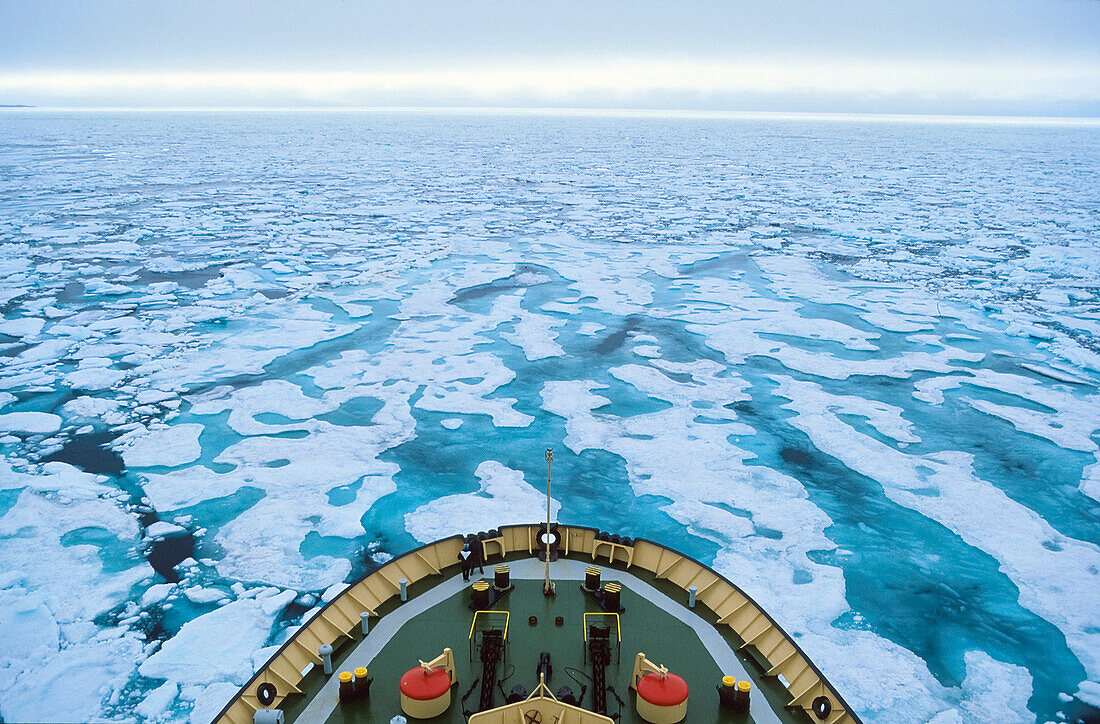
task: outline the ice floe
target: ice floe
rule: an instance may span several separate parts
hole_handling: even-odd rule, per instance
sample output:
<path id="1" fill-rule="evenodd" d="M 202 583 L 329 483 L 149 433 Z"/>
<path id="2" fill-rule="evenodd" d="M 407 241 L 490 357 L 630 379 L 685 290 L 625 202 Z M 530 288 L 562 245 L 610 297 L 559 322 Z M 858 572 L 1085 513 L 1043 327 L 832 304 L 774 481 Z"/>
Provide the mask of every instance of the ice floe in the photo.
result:
<path id="1" fill-rule="evenodd" d="M 273 589 L 269 594 L 256 598 L 247 598 L 232 602 L 185 624 L 177 634 L 163 644 L 158 651 L 143 662 L 137 669 L 143 676 L 173 682 L 180 685 L 207 685 L 228 681 L 241 686 L 253 672 L 252 651 L 263 646 L 269 635 L 276 616 L 289 601 Z"/>
<path id="2" fill-rule="evenodd" d="M 200 457 L 201 451 L 199 437 L 204 428 L 201 424 L 192 423 L 156 427 L 141 431 L 132 432 L 118 439 L 117 443 L 127 467 L 136 468 L 159 466 L 175 467 L 195 461 Z"/>
<path id="3" fill-rule="evenodd" d="M 19 318 L 0 321 L 0 334 L 21 338 L 34 337 L 40 333 L 45 324 L 45 320 L 40 318 L 32 317 L 23 317 Z"/>
<path id="4" fill-rule="evenodd" d="M 477 492 L 440 497 L 405 515 L 405 528 L 417 541 L 428 542 L 452 535 L 468 533 L 475 530 L 486 530 L 504 525 L 529 522 L 545 516 L 545 493 L 526 482 L 521 472 L 508 468 L 496 461 L 484 461 L 478 465 L 476 474 L 480 482 Z M 560 508 L 560 502 L 552 501 L 551 511 L 554 515 Z"/>
<path id="5" fill-rule="evenodd" d="M 521 305 L 524 294 L 503 296 L 495 304 L 493 314 L 504 318 L 511 317 L 514 321 L 514 332 L 504 332 L 501 337 L 522 348 L 527 359 L 533 361 L 563 355 L 565 350 L 555 341 L 557 335 L 553 330 L 563 325 L 565 320 L 556 319 L 524 310 Z"/>
<path id="6" fill-rule="evenodd" d="M 13 412 L 0 414 L 0 432 L 5 432 L 30 435 L 37 434 L 51 434 L 57 432 L 62 424 L 62 420 L 59 416 L 49 413 L 27 411 L 29 412 Z"/>
<path id="7" fill-rule="evenodd" d="M 161 538 L 184 533 L 185 529 L 180 526 L 163 521 L 157 521 L 146 528 L 145 534 L 147 538 L 152 539 Z"/>
<path id="8" fill-rule="evenodd" d="M 167 717 L 169 708 L 176 698 L 179 692 L 179 686 L 173 681 L 168 681 L 147 694 L 142 702 L 134 708 L 134 712 L 147 721 L 154 721 L 161 720 Z"/>
<path id="9" fill-rule="evenodd" d="M 220 712 L 229 701 L 237 692 L 239 688 L 236 684 L 221 682 L 202 687 L 192 687 L 199 692 L 194 700 L 193 707 L 190 714 L 190 724 L 209 724 Z"/>
<path id="10" fill-rule="evenodd" d="M 966 676 L 962 686 L 961 708 L 963 722 L 1000 722 L 1016 724 L 1026 724 L 1034 719 L 1027 710 L 1027 704 L 1032 694 L 1032 676 L 1022 667 L 1003 663 L 980 651 L 970 651 L 965 653 Z"/>
<path id="11" fill-rule="evenodd" d="M 1076 697 L 1087 704 L 1096 708 L 1100 709 L 1100 683 L 1089 680 L 1084 680 L 1078 685 L 1078 689 L 1076 693 Z"/>

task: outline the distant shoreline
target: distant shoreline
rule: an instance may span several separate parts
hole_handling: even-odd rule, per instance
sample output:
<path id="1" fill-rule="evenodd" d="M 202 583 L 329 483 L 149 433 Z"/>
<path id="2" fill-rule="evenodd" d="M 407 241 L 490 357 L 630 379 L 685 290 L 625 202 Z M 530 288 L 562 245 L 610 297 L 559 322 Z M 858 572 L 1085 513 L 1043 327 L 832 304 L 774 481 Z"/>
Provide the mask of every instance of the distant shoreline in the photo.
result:
<path id="1" fill-rule="evenodd" d="M 37 107 L 32 105 L 18 104 L 0 104 L 0 108 L 35 108 Z"/>

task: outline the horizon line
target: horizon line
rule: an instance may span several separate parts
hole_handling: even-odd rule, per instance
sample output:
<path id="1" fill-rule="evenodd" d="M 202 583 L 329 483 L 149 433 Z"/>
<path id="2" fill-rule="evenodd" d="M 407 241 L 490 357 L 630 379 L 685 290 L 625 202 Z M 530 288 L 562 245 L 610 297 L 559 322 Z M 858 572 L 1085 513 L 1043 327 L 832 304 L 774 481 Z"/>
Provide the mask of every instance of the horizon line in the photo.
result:
<path id="1" fill-rule="evenodd" d="M 632 108 L 561 106 L 340 106 L 333 105 L 321 106 L 48 106 L 5 104 L 0 106 L 0 112 L 18 112 L 153 113 L 276 113 L 281 112 L 304 113 L 461 113 L 491 115 L 539 115 L 613 117 L 708 119 L 834 120 L 891 121 L 897 122 L 990 123 L 1009 125 L 1100 125 L 1100 116 L 1065 116 L 1001 114 L 985 115 L 942 113 L 905 113 L 818 111 L 782 111 L 655 108 Z"/>

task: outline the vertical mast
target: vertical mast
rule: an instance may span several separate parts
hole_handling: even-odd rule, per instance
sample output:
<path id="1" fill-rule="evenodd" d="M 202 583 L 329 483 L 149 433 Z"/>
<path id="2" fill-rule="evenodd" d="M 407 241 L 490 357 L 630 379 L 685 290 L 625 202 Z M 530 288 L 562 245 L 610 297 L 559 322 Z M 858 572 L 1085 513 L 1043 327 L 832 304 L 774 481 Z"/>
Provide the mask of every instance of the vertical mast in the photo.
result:
<path id="1" fill-rule="evenodd" d="M 547 448 L 545 454 L 548 467 L 547 486 L 547 511 L 546 526 L 544 536 L 545 548 L 545 558 L 546 564 L 544 586 L 544 595 L 552 595 L 554 592 L 554 585 L 550 578 L 550 567 L 551 553 L 550 549 L 551 531 L 551 466 L 553 459 L 553 452 L 552 448 Z"/>

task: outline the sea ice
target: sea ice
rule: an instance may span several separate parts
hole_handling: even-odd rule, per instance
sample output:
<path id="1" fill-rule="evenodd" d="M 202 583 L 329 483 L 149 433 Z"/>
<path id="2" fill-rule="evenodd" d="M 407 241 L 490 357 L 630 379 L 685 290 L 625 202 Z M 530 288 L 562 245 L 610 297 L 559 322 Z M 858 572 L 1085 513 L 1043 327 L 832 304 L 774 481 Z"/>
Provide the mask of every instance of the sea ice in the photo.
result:
<path id="1" fill-rule="evenodd" d="M 33 337 L 39 334 L 45 324 L 45 320 L 40 318 L 30 317 L 22 317 L 20 318 L 0 321 L 0 334 L 22 338 Z"/>
<path id="2" fill-rule="evenodd" d="M 147 721 L 158 721 L 167 716 L 167 710 L 179 693 L 179 686 L 173 681 L 168 681 L 146 695 L 143 701 L 135 707 L 134 712 Z"/>
<path id="3" fill-rule="evenodd" d="M 121 692 L 129 683 L 136 661 L 141 660 L 143 643 L 141 635 L 109 627 L 83 641 L 70 643 L 44 661 L 33 660 L 20 662 L 19 673 L 5 683 L 0 676 L 0 704 L 5 720 L 73 722 L 100 720 L 103 716 L 104 702 Z"/>
<path id="4" fill-rule="evenodd" d="M 71 388 L 86 391 L 96 391 L 103 390 L 113 387 L 126 377 L 125 372 L 99 367 L 79 369 L 66 375 L 65 381 Z"/>
<path id="5" fill-rule="evenodd" d="M 1083 702 L 1093 707 L 1100 709 L 1100 683 L 1090 680 L 1086 680 L 1079 683 L 1076 697 Z"/>
<path id="6" fill-rule="evenodd" d="M 192 405 L 191 412 L 196 415 L 211 415 L 230 410 L 229 424 L 232 429 L 243 435 L 267 434 L 285 429 L 293 429 L 294 426 L 276 426 L 257 422 L 256 416 L 262 414 L 277 415 L 293 420 L 307 420 L 338 408 L 338 401 L 310 397 L 304 394 L 299 386 L 280 380 L 270 380 L 256 386 L 245 387 L 237 390 L 229 397 L 197 401 Z"/>
<path id="7" fill-rule="evenodd" d="M 92 486 L 96 477 L 79 472 L 61 463 L 50 463 L 41 476 L 34 476 L 34 488 L 23 489 L 13 507 L 0 518 L 0 571 L 9 572 L 0 577 L 0 631 L 20 632 L 17 645 L 0 647 L 0 669 L 9 672 L 0 678 L 0 709 L 7 720 L 89 720 L 100 715 L 100 702 L 112 691 L 124 687 L 141 652 L 141 636 L 119 628 L 98 629 L 90 622 L 128 596 L 135 585 L 153 572 L 140 559 L 128 563 L 119 553 L 109 569 L 98 545 L 117 545 L 121 550 L 136 548 L 138 524 L 111 500 L 74 493 L 69 483 L 87 479 Z M 85 531 L 97 532 L 96 545 L 64 538 Z M 44 491 L 52 486 L 66 491 L 64 499 Z M 49 561 L 49 566 L 27 566 L 26 561 Z M 24 628 L 33 621 L 34 634 Z M 76 586 L 82 595 L 71 595 Z"/>
<path id="8" fill-rule="evenodd" d="M 308 533 L 353 538 L 364 533 L 360 517 L 377 498 L 395 489 L 391 477 L 397 466 L 377 460 L 378 454 L 408 438 L 412 425 L 407 402 L 412 390 L 406 385 L 353 386 L 331 394 L 332 400 L 318 401 L 294 391 L 286 382 L 270 385 L 271 405 L 264 405 L 263 389 L 245 388 L 227 398 L 205 402 L 200 409 L 207 414 L 231 407 L 230 423 L 246 433 L 275 433 L 285 429 L 307 433 L 294 439 L 255 435 L 227 447 L 213 462 L 234 466 L 229 472 L 217 473 L 203 466 L 191 466 L 166 474 L 145 474 L 145 490 L 158 510 L 172 510 L 235 493 L 246 485 L 263 490 L 266 497 L 218 529 L 213 538 L 225 553 L 216 563 L 219 574 L 238 580 L 264 582 L 299 590 L 317 590 L 344 579 L 350 570 L 350 562 L 323 555 L 306 558 L 299 550 Z M 387 401 L 368 427 L 337 425 L 315 419 L 287 425 L 265 425 L 254 418 L 262 412 L 279 411 L 293 415 L 311 415 L 336 408 L 342 400 L 363 396 L 385 397 Z M 360 484 L 353 503 L 332 506 L 327 495 L 332 488 L 356 483 Z"/>
<path id="9" fill-rule="evenodd" d="M 867 722 L 984 720 L 1053 717 L 1057 692 L 1073 691 L 1081 674 L 1054 651 L 1040 673 L 1003 662 L 1031 661 L 1034 638 L 992 639 L 977 626 L 957 638 L 979 649 L 926 648 L 927 663 L 877 629 L 894 610 L 852 611 L 841 567 L 814 562 L 878 512 L 879 500 L 854 501 L 833 521 L 815 504 L 831 495 L 776 451 L 805 435 L 829 458 L 882 484 L 888 503 L 925 516 L 997 558 L 1012 594 L 988 606 L 1024 604 L 1058 627 L 1095 680 L 1094 551 L 1087 499 L 1070 488 L 1040 491 L 1079 516 L 1075 541 L 1022 502 L 1005 497 L 989 472 L 1018 440 L 1045 451 L 1047 464 L 1075 470 L 1090 455 L 1079 490 L 1100 500 L 1097 383 L 1100 377 L 1095 149 L 1091 127 L 706 119 L 508 119 L 508 144 L 499 146 L 500 120 L 488 116 L 441 124 L 436 117 L 384 114 L 372 120 L 371 143 L 361 143 L 345 120 L 311 118 L 321 131 L 279 151 L 296 172 L 272 186 L 259 163 L 295 120 L 229 116 L 218 122 L 256 143 L 226 156 L 188 116 L 160 118 L 37 115 L 32 122 L 0 118 L 3 151 L 20 173 L 0 177 L 1 406 L 16 418 L 1 415 L 0 537 L 0 713 L 6 721 L 132 719 L 144 713 L 208 722 L 235 690 L 235 683 L 191 684 L 185 647 L 204 644 L 195 627 L 233 589 L 247 630 L 233 676 L 238 682 L 272 644 L 269 613 L 294 591 L 339 590 L 351 567 L 343 554 L 306 556 L 305 540 L 340 541 L 383 561 L 363 526 L 372 505 L 406 481 L 426 496 L 393 515 L 430 538 L 451 506 L 472 506 L 487 527 L 501 524 L 475 489 L 431 501 L 431 483 L 378 456 L 446 425 L 456 445 L 487 444 L 483 415 L 497 428 L 526 427 L 521 437 L 565 434 L 568 447 L 621 457 L 635 500 L 590 523 L 613 529 L 654 522 L 623 519 L 625 509 L 667 514 L 683 534 L 717 547 L 714 565 L 753 592 L 834 680 Z M 186 620 L 179 650 L 157 660 L 166 681 L 149 686 L 134 668 L 158 646 L 131 629 L 155 577 L 144 562 L 133 494 L 169 521 L 185 506 L 203 566 L 179 565 L 184 579 L 161 603 Z M 90 475 L 62 463 L 34 464 L 50 453 L 83 463 L 89 434 L 119 434 L 127 477 Z M 507 469 L 488 476 L 531 518 L 538 490 Z M 946 433 L 960 412 L 1004 431 L 980 446 Z M 965 660 L 962 686 L 935 680 Z M 951 560 L 928 540 L 927 560 Z M 58 579 L 88 594 L 73 602 Z M 242 580 L 278 584 L 279 589 L 244 588 Z M 143 161 L 162 145 L 153 175 Z M 233 171 L 228 186 L 210 168 Z"/>
<path id="10" fill-rule="evenodd" d="M 532 361 L 563 355 L 565 350 L 555 341 L 557 335 L 553 330 L 565 324 L 564 320 L 556 319 L 527 311 L 522 308 L 523 293 L 516 295 L 508 295 L 499 298 L 494 306 L 493 315 L 503 318 L 511 317 L 514 321 L 514 332 L 504 332 L 501 337 L 522 348 L 528 361 Z"/>
<path id="11" fill-rule="evenodd" d="M 981 651 L 969 651 L 965 653 L 966 676 L 962 686 L 963 699 L 960 706 L 966 722 L 1002 722 L 1006 724 L 1026 724 L 1035 720 L 1026 707 L 1032 694 L 1032 676 L 1022 667 L 1000 662 Z"/>
<path id="12" fill-rule="evenodd" d="M 796 480 L 763 467 L 745 465 L 751 455 L 727 444 L 728 427 L 751 434 L 742 424 L 720 425 L 697 423 L 693 399 L 744 399 L 743 380 L 712 377 L 720 367 L 714 363 L 700 362 L 679 369 L 694 368 L 694 384 L 676 383 L 654 370 L 635 365 L 615 369 L 615 374 L 648 394 L 673 403 L 673 409 L 624 419 L 594 412 L 608 401 L 592 392 L 600 386 L 585 381 L 549 382 L 543 388 L 544 409 L 566 418 L 566 444 L 576 453 L 588 448 L 609 450 L 625 459 L 634 495 L 656 495 L 673 500 L 664 510 L 693 534 L 712 540 L 722 546 L 714 565 L 760 602 L 801 644 L 862 712 L 906 712 L 899 721 L 924 722 L 935 713 L 935 702 L 948 696 L 915 655 L 870 632 L 839 632 L 831 623 L 849 609 L 844 599 L 845 584 L 840 569 L 815 563 L 807 553 L 836 547 L 823 534 L 830 520 L 808 500 L 804 489 Z M 723 506 L 731 505 L 746 511 L 748 517 L 736 516 Z M 809 582 L 799 583 L 795 571 L 810 572 Z M 832 669 L 831 662 L 847 662 Z"/>
<path id="13" fill-rule="evenodd" d="M 202 688 L 201 692 L 195 700 L 190 716 L 190 724 L 210 724 L 229 701 L 238 692 L 239 686 L 232 683 L 221 682 L 208 685 Z"/>
<path id="14" fill-rule="evenodd" d="M 147 608 L 152 605 L 164 601 L 176 588 L 176 584 L 169 583 L 157 584 L 149 587 L 142 596 L 140 600 L 140 607 Z"/>
<path id="15" fill-rule="evenodd" d="M 0 414 L 0 432 L 7 432 L 30 435 L 37 434 L 51 434 L 56 432 L 61 428 L 62 420 L 59 416 L 53 414 L 41 412 L 12 412 L 10 413 Z"/>
<path id="16" fill-rule="evenodd" d="M 177 467 L 197 460 L 201 454 L 199 437 L 203 430 L 203 424 L 177 424 L 135 431 L 117 439 L 116 444 L 128 468 L 136 468 L 158 466 Z"/>
<path id="17" fill-rule="evenodd" d="M 157 539 L 166 537 L 185 532 L 185 529 L 180 526 L 163 521 L 157 521 L 147 527 L 145 533 L 145 537 L 149 539 Z"/>
<path id="18" fill-rule="evenodd" d="M 997 558 L 1007 576 L 1020 588 L 1020 603 L 1063 630 L 1068 645 L 1090 674 L 1100 670 L 1100 611 L 1090 604 L 1092 593 L 1088 582 L 1100 576 L 1100 546 L 1064 536 L 1033 511 L 1013 501 L 1000 490 L 973 474 L 972 456 L 958 451 L 908 455 L 861 434 L 837 417 L 837 411 L 846 410 L 844 399 L 824 392 L 817 384 L 781 379 L 779 394 L 792 400 L 786 407 L 798 413 L 790 423 L 807 434 L 819 450 L 843 462 L 848 468 L 880 482 L 886 495 L 898 504 L 913 509 L 947 526 L 970 544 Z M 996 527 L 988 524 L 990 519 L 998 521 Z M 934 496 L 922 491 L 935 490 Z"/>
<path id="19" fill-rule="evenodd" d="M 498 462 L 489 460 L 479 464 L 476 474 L 480 482 L 477 492 L 440 497 L 405 515 L 405 529 L 418 541 L 427 542 L 473 530 L 484 530 L 514 523 L 524 523 L 545 516 L 545 494 L 525 481 L 522 473 L 506 467 Z M 552 513 L 560 508 L 560 503 L 552 501 Z"/>
<path id="20" fill-rule="evenodd" d="M 164 643 L 159 650 L 143 662 L 137 669 L 143 676 L 172 682 L 182 685 L 207 685 L 228 681 L 241 686 L 252 673 L 251 653 L 265 644 L 276 616 L 289 601 L 284 598 L 278 600 L 281 605 L 264 606 L 273 593 L 261 598 L 247 598 L 230 603 L 186 623 L 177 634 Z"/>

